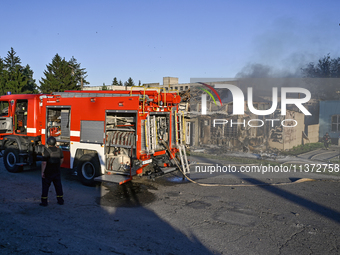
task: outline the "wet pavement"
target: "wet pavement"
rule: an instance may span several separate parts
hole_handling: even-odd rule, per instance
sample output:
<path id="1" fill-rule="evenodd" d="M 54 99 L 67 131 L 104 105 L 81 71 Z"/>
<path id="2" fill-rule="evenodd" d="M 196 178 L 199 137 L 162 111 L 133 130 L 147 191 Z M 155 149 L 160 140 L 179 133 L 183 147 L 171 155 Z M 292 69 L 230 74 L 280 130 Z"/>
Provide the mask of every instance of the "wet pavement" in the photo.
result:
<path id="1" fill-rule="evenodd" d="M 124 185 L 119 185 L 111 183 L 103 183 L 101 184 L 104 190 L 100 197 L 96 198 L 96 203 L 101 206 L 116 207 L 134 207 L 143 206 L 152 202 L 156 200 L 156 196 L 148 190 L 155 190 L 156 188 L 150 183 L 146 184 L 134 182 L 129 182 Z"/>

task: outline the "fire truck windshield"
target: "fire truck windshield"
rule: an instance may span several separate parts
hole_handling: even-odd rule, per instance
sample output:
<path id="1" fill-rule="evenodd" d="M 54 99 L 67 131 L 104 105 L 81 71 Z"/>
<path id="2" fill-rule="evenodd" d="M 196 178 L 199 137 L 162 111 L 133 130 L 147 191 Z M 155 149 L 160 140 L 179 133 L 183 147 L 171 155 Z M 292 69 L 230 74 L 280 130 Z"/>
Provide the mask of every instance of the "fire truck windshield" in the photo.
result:
<path id="1" fill-rule="evenodd" d="M 9 105 L 8 101 L 0 101 L 0 116 L 5 117 L 3 116 L 8 116 L 8 111 Z"/>

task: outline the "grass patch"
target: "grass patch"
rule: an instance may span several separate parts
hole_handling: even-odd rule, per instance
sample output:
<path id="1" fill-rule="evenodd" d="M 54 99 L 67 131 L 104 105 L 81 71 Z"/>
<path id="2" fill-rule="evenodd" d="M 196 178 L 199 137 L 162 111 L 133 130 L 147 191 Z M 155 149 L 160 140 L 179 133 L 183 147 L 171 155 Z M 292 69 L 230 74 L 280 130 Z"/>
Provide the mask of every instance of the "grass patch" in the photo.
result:
<path id="1" fill-rule="evenodd" d="M 330 162 L 334 164 L 339 164 L 340 166 L 340 159 L 337 157 L 330 160 Z"/>
<path id="2" fill-rule="evenodd" d="M 324 148 L 324 147 L 323 143 L 310 143 L 308 144 L 296 146 L 291 149 L 287 151 L 284 151 L 279 154 L 283 155 L 290 155 L 294 156 L 311 151 L 322 148 Z"/>

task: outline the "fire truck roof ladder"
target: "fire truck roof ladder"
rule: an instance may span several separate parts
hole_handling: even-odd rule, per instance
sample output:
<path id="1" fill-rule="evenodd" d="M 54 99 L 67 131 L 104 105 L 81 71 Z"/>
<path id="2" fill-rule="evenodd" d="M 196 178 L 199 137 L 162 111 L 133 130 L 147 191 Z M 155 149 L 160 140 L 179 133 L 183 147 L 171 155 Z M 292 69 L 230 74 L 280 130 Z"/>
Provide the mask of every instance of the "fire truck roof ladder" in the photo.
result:
<path id="1" fill-rule="evenodd" d="M 137 97 L 142 98 L 143 96 L 144 95 L 136 94 L 132 94 L 114 93 L 90 93 L 72 92 L 54 92 L 53 95 L 60 96 L 64 98 L 83 97 Z M 146 97 L 147 98 L 148 98 L 147 94 Z"/>

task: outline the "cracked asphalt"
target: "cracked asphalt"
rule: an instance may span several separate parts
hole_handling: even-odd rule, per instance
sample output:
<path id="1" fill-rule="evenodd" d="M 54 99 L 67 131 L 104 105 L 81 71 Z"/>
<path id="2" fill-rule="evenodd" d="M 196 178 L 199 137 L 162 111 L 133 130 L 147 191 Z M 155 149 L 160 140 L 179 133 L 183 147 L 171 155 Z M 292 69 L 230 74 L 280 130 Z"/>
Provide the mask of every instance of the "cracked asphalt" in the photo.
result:
<path id="1" fill-rule="evenodd" d="M 223 186 L 205 187 L 183 180 L 179 173 L 175 173 L 153 180 L 136 178 L 133 182 L 120 186 L 109 183 L 103 183 L 93 187 L 82 186 L 68 170 L 63 169 L 63 182 L 65 197 L 65 205 L 61 206 L 56 203 L 54 189 L 50 188 L 49 205 L 46 209 L 39 206 L 41 182 L 39 171 L 26 171 L 16 174 L 8 173 L 0 161 L 0 217 L 0 254 L 300 254 L 340 254 L 340 180 L 338 176 L 308 173 L 298 177 L 294 175 L 278 175 L 274 177 L 238 175 L 232 177 L 228 175 L 194 176 L 197 182 L 226 185 L 237 185 L 227 187 Z M 302 177 L 315 180 L 299 183 L 293 181 Z M 287 185 L 271 186 L 275 183 L 287 183 Z M 254 186 L 238 186 L 250 183 Z"/>

